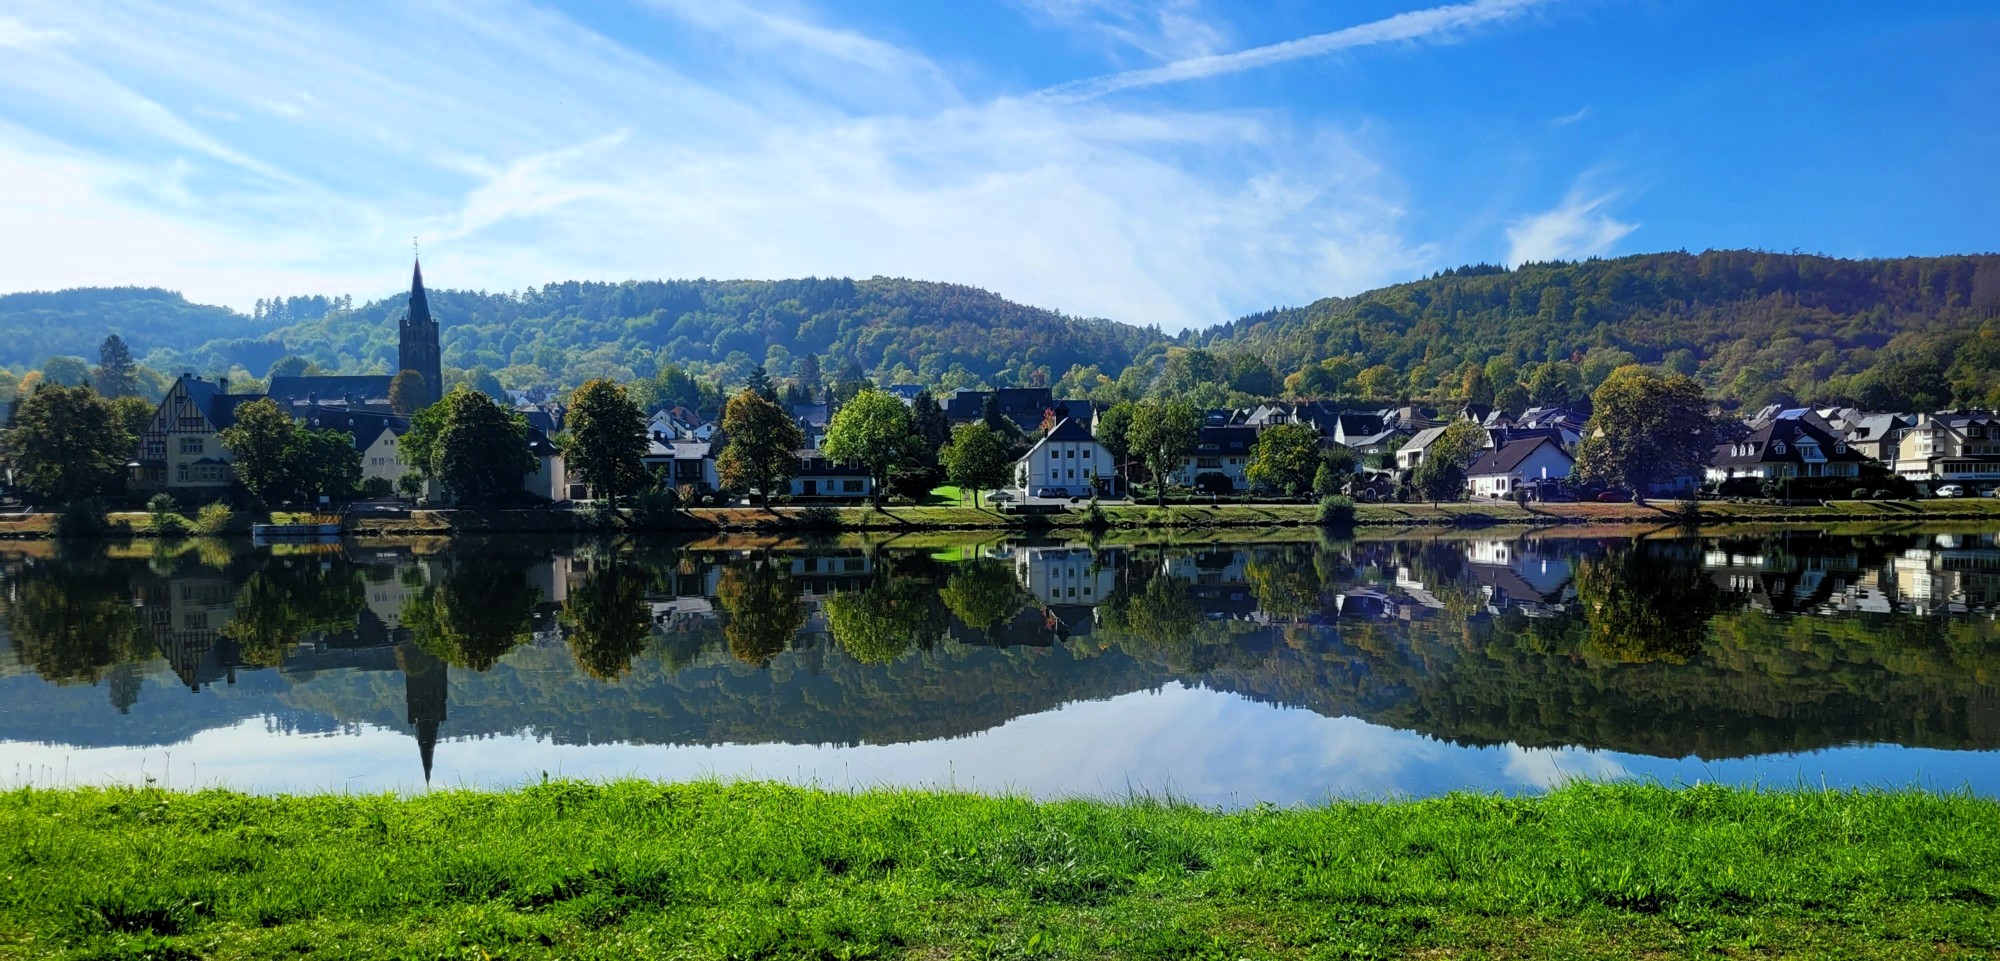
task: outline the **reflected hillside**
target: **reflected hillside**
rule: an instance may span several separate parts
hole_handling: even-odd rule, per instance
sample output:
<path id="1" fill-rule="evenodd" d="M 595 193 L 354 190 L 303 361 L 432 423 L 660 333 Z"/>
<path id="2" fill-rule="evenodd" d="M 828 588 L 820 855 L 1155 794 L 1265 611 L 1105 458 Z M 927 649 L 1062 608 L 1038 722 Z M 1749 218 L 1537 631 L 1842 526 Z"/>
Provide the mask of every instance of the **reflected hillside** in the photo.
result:
<path id="1" fill-rule="evenodd" d="M 0 568 L 0 699 L 0 739 L 90 746 L 166 744 L 253 719 L 277 730 L 329 732 L 364 724 L 408 732 L 426 773 L 440 741 L 522 733 L 564 744 L 884 744 L 966 736 L 1061 706 L 1184 682 L 1329 716 L 1351 716 L 1460 743 L 1588 747 L 1664 756 L 1732 757 L 1866 742 L 1978 750 L 2000 748 L 1999 548 L 1990 536 L 1789 536 L 1704 540 L 1429 540 L 1136 548 L 1024 542 L 972 549 L 688 550 L 628 544 L 459 543 L 439 554 L 376 546 L 276 554 L 212 543 L 63 547 L 50 557 L 8 556 Z"/>

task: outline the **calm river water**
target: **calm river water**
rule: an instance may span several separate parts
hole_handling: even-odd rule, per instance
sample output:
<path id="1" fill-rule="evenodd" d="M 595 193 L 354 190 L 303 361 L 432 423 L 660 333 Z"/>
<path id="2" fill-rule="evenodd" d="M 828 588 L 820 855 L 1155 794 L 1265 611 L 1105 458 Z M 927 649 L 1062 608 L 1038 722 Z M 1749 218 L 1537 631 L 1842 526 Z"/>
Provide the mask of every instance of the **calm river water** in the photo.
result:
<path id="1" fill-rule="evenodd" d="M 1571 777 L 1933 787 L 2000 795 L 2000 547 L 1992 534 L 1833 536 L 1807 532 L 1706 539 L 1466 538 L 1128 545 L 1017 541 L 926 547 L 496 541 L 263 549 L 225 542 L 0 545 L 0 781 L 16 784 L 142 782 L 266 791 L 419 791 L 428 786 L 501 786 L 542 777 L 771 778 L 841 788 L 907 784 L 1051 796 L 1162 793 L 1223 806 L 1475 790 L 1538 790 Z"/>

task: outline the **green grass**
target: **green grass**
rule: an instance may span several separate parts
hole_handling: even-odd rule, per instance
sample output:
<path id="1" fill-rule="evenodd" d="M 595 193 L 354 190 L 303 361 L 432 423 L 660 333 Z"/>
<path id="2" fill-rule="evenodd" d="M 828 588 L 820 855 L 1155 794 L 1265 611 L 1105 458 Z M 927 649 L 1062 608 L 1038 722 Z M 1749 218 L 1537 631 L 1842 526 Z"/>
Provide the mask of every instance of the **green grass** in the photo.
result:
<path id="1" fill-rule="evenodd" d="M 1581 785 L 1529 799 L 1460 794 L 1433 800 L 1219 813 L 1161 801 L 1048 803 L 929 792 L 830 793 L 767 785 L 552 782 L 509 793 L 446 792 L 407 799 L 383 796 L 262 797 L 149 790 L 17 790 L 0 796 L 0 958 L 144 958 L 1056 958 L 1993 957 L 2000 948 L 2000 805 L 1966 796 L 1903 792 L 1824 793 Z"/>

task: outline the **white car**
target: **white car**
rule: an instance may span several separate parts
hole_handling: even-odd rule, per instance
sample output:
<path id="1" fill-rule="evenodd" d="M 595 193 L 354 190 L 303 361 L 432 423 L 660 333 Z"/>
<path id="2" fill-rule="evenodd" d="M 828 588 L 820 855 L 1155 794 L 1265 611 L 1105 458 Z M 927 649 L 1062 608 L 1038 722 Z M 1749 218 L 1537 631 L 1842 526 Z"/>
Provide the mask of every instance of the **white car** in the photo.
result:
<path id="1" fill-rule="evenodd" d="M 1947 484 L 1936 487 L 1934 496 L 1941 498 L 1960 498 L 1966 496 L 1963 486 L 1956 484 Z"/>

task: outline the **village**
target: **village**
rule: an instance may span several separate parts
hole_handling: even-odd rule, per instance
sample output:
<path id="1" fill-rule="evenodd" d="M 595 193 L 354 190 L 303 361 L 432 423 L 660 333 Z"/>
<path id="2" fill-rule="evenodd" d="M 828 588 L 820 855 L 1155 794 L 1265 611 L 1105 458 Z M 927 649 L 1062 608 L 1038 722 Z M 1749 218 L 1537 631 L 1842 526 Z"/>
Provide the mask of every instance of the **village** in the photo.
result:
<path id="1" fill-rule="evenodd" d="M 2000 481 L 2000 415 L 1990 411 L 1881 412 L 1845 407 L 1771 405 L 1741 418 L 1714 414 L 1698 456 L 1623 471 L 1644 481 L 1622 485 L 1577 469 L 1586 438 L 1596 431 L 1587 403 L 1509 411 L 1471 402 L 1452 410 L 1415 404 L 1345 406 L 1321 399 L 1195 411 L 1179 431 L 1155 430 L 1145 451 L 1130 443 L 1134 411 L 1030 387 L 951 391 L 935 397 L 917 384 L 892 384 L 869 390 L 900 402 L 910 419 L 864 443 L 902 448 L 885 452 L 828 443 L 854 397 L 811 396 L 776 410 L 791 438 L 765 465 L 754 489 L 721 465 L 732 439 L 723 422 L 679 405 L 643 413 L 643 435 L 626 438 L 644 476 L 618 482 L 626 493 L 670 489 L 678 506 L 877 503 L 892 495 L 920 501 L 936 483 L 965 481 L 958 495 L 1003 511 L 1060 511 L 1080 504 L 1126 500 L 1144 487 L 1161 502 L 1225 503 L 1343 497 L 1360 502 L 1479 499 L 1544 502 L 1695 496 L 1803 500 L 1992 496 Z M 166 494 L 183 504 L 230 499 L 243 488 L 226 435 L 243 405 L 268 400 L 308 431 L 336 430 L 351 438 L 359 470 L 352 490 L 321 490 L 326 504 L 394 497 L 435 506 L 467 501 L 404 451 L 417 412 L 442 402 L 439 336 L 418 267 L 400 327 L 399 375 L 276 375 L 262 392 L 231 393 L 229 380 L 183 373 L 167 391 L 127 466 L 126 484 L 134 495 Z M 501 404 L 519 427 L 521 478 L 504 505 L 569 507 L 597 500 L 605 472 L 582 469 L 568 442 L 573 422 L 570 395 L 532 388 L 509 391 Z M 977 425 L 992 435 L 956 478 L 937 459 L 958 430 Z M 891 491 L 892 478 L 913 459 L 931 462 L 929 481 Z M 1627 458 L 1645 460 L 1663 444 L 1641 438 Z M 759 430 L 744 446 L 786 440 Z M 1441 442 L 1452 447 L 1450 465 L 1437 464 Z M 926 413 L 937 426 L 923 437 Z"/>

